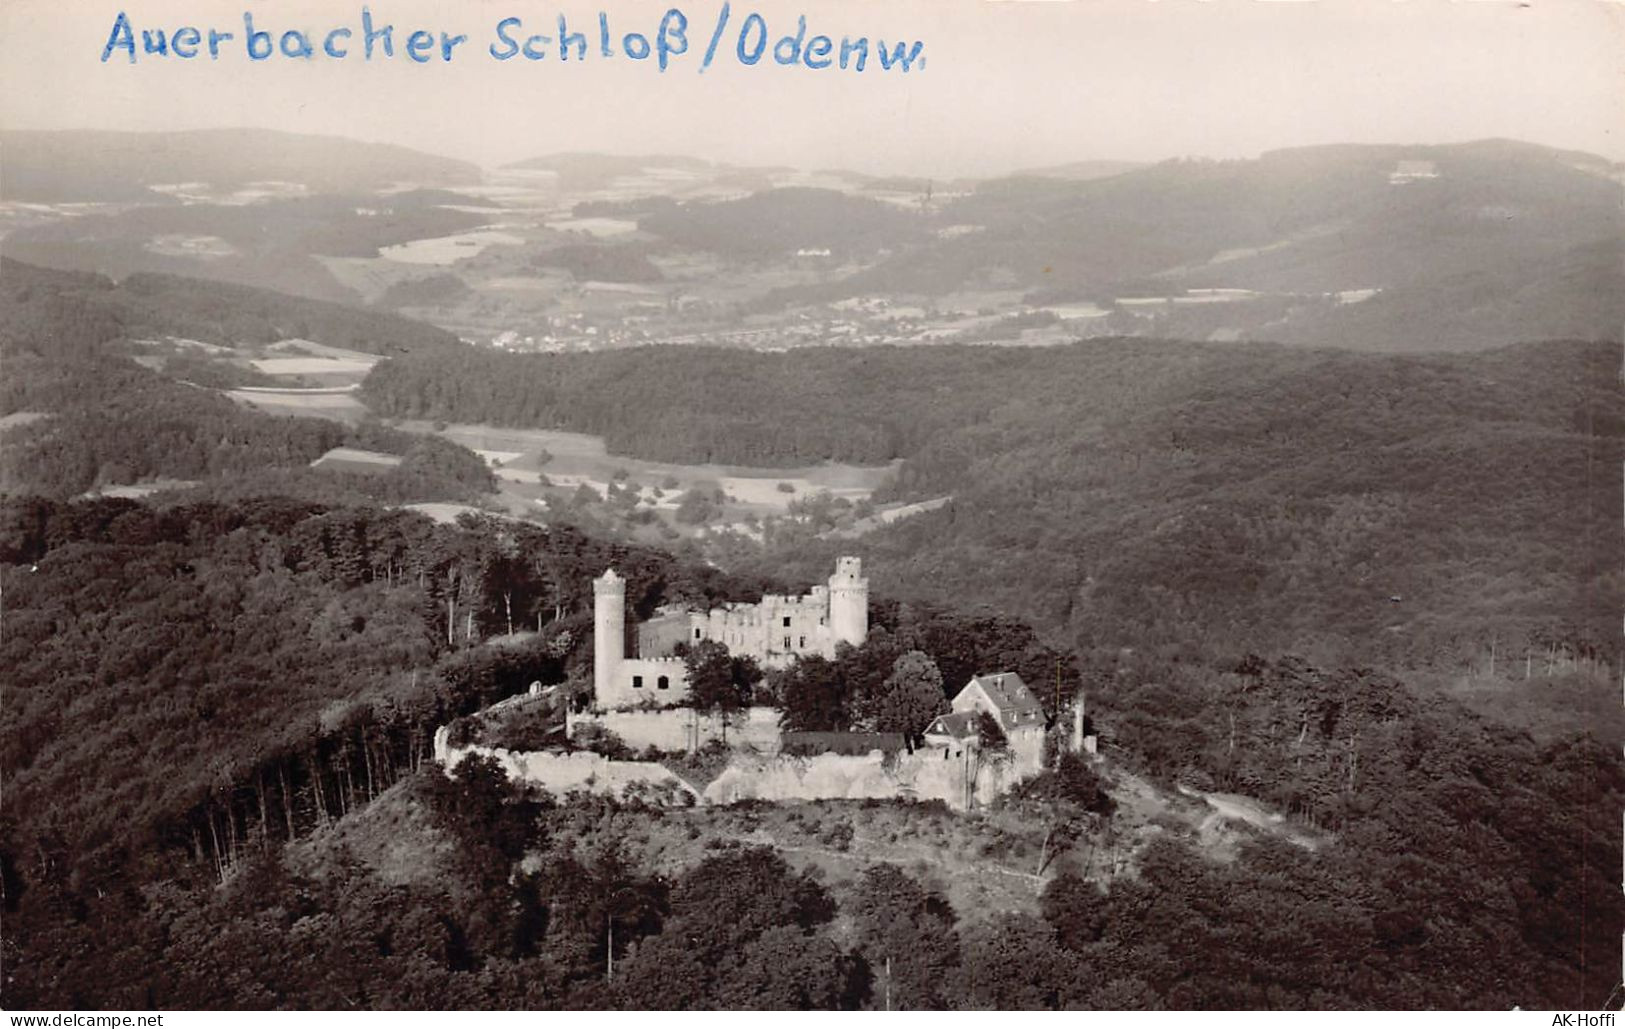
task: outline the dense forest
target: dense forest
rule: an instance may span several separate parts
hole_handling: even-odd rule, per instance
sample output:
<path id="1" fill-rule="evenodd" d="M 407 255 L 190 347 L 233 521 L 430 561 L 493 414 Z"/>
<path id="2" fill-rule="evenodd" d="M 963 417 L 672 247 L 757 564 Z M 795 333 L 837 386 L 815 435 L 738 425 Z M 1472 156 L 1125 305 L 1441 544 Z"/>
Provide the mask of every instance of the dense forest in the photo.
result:
<path id="1" fill-rule="evenodd" d="M 1616 619 L 1625 597 L 1618 518 L 1625 434 L 1618 346 L 1577 341 L 1524 344 L 1465 355 L 1377 356 L 1275 347 L 1113 339 L 1042 350 L 957 347 L 747 353 L 699 347 L 524 358 L 463 348 L 448 333 L 389 315 L 160 275 L 111 280 L 6 262 L 0 267 L 1 589 L 5 601 L 0 718 L 0 1000 L 7 1008 L 1594 1008 L 1617 1003 L 1625 770 L 1612 729 L 1583 723 L 1623 664 Z M 862 555 L 873 586 L 866 644 L 767 675 L 718 680 L 717 696 L 777 706 L 793 732 L 905 732 L 981 671 L 1018 671 L 1057 724 L 1081 690 L 1101 760 L 1049 753 L 1045 771 L 973 816 L 910 801 L 680 808 L 522 790 L 485 760 L 443 770 L 430 759 L 433 730 L 541 681 L 578 691 L 590 677 L 592 578 L 612 564 L 626 579 L 631 623 L 674 601 L 703 607 L 820 582 L 837 554 Z M 900 463 L 879 501 L 951 498 L 942 507 L 851 540 L 787 529 L 713 567 L 690 542 L 671 554 L 602 539 L 567 525 L 468 515 L 450 526 L 390 504 L 480 498 L 495 480 L 472 451 L 386 426 L 266 416 L 128 358 L 127 341 L 168 335 L 231 347 L 299 337 L 384 356 L 362 394 L 375 414 L 597 432 L 616 453 L 691 463 Z M 785 190 L 761 248 L 823 224 L 832 247 L 876 247 L 925 220 L 895 209 L 860 233 L 868 207 Z M 1046 217 L 1137 186 L 1022 184 L 965 200 L 1042 243 Z M 1234 827 L 1221 848 L 1180 818 L 1124 808 L 1199 793 L 1231 794 L 1284 815 L 1281 832 Z M 1513 685 L 1535 709 L 1587 701 L 1532 730 L 1516 707 L 1486 715 L 1432 687 L 1444 676 Z M 755 197 L 740 206 L 660 204 L 642 216 L 690 245 L 729 248 L 696 229 L 769 213 Z M 548 258 L 577 275 L 646 275 L 641 250 L 582 243 Z M 340 443 L 400 456 L 400 466 L 375 476 L 311 469 L 310 460 Z M 1017 902 L 970 902 L 939 855 L 1015 881 Z M 1249 167 L 1151 171 L 1193 185 L 1181 202 L 1199 211 Z M 83 498 L 85 491 L 161 477 L 201 482 L 145 501 Z M 907 670 L 934 691 L 899 719 L 885 707 Z M 607 175 L 618 163 L 564 158 L 565 174 Z M 390 304 L 457 285 L 430 277 L 397 292 Z M 1238 210 L 1237 231 L 1269 227 Z"/>
<path id="2" fill-rule="evenodd" d="M 584 356 L 414 355 L 381 363 L 363 386 L 369 405 L 388 415 L 566 429 L 604 435 L 612 451 L 651 459 L 767 465 L 904 460 L 886 500 L 953 496 L 949 506 L 853 541 L 792 538 L 758 559 L 812 579 L 841 550 L 863 553 L 877 583 L 898 597 L 992 607 L 1074 640 L 1084 650 L 1137 646 L 1179 654 L 1303 651 L 1322 661 L 1476 667 L 1490 656 L 1619 664 L 1615 616 L 1625 599 L 1617 521 L 1625 431 L 1617 346 L 1571 342 L 1528 344 L 1474 355 L 1378 356 L 1257 346 L 1098 339 L 1052 350 L 957 347 L 799 350 L 784 354 L 659 347 Z"/>
<path id="3" fill-rule="evenodd" d="M 712 251 L 730 259 L 743 260 L 781 256 L 808 248 L 822 248 L 843 256 L 863 254 L 926 238 L 926 223 L 915 213 L 875 200 L 829 190 L 796 187 L 765 190 L 737 200 L 687 202 L 650 211 L 638 218 L 639 229 L 688 248 Z"/>
<path id="4" fill-rule="evenodd" d="M 653 283 L 662 281 L 664 277 L 658 266 L 650 260 L 647 246 L 635 244 L 572 243 L 546 249 L 529 260 L 530 267 L 538 269 L 558 268 L 568 272 L 577 282 L 594 281 L 634 283 Z"/>
<path id="5" fill-rule="evenodd" d="M 858 832 L 943 841 L 972 832 L 990 862 L 1061 827 L 1112 848 L 1113 806 L 1090 766 L 1069 757 L 1013 794 L 982 821 L 911 803 L 665 810 L 578 796 L 556 800 L 515 790 L 491 763 L 465 762 L 451 779 L 424 759 L 433 727 L 536 681 L 584 674 L 591 575 L 610 562 L 626 574 L 635 615 L 674 599 L 707 604 L 783 587 L 694 570 L 659 553 L 609 546 L 566 530 L 492 522 L 438 527 L 418 515 L 263 501 L 230 505 L 9 501 L 0 512 L 0 578 L 8 602 L 4 768 L 9 786 L 1 833 L 8 1007 L 1259 1008 L 1598 1007 L 1617 976 L 1617 823 L 1625 782 L 1616 751 L 1583 733 L 1544 744 L 1368 670 L 1321 671 L 1293 658 L 1195 666 L 1141 656 L 1074 665 L 1018 624 L 881 602 L 870 642 L 834 663 L 839 683 L 865 689 L 903 647 L 929 649 L 947 684 L 990 662 L 1042 683 L 1050 666 L 1064 667 L 1065 692 L 1086 687 L 1109 764 L 1163 783 L 1247 792 L 1322 834 L 1311 848 L 1260 835 L 1220 862 L 1172 832 L 1134 856 L 1134 875 L 1103 878 L 1076 851 L 1050 871 L 1033 913 L 955 907 L 929 868 L 862 862 L 833 879 L 745 842 L 772 817 L 772 837 L 845 852 Z M 660 863 L 680 840 L 694 858 Z"/>
<path id="6" fill-rule="evenodd" d="M 666 601 L 710 605 L 785 587 L 683 566 L 668 555 L 606 544 L 571 531 L 492 521 L 440 527 L 421 515 L 263 499 L 225 504 L 11 499 L 0 506 L 0 579 L 9 612 L 0 656 L 9 672 L 3 755 L 8 791 L 0 833 L 9 947 L 26 955 L 26 969 L 8 982 L 8 1003 L 107 1003 L 155 975 L 164 948 L 123 953 L 130 938 L 120 932 L 76 955 L 83 932 L 137 903 L 133 934 L 155 932 L 176 913 L 160 897 L 206 901 L 209 883 L 231 883 L 265 862 L 275 847 L 335 823 L 424 766 L 433 728 L 537 681 L 577 677 L 589 655 L 590 578 L 611 563 L 627 577 L 634 614 L 645 617 Z M 912 641 L 941 640 L 944 666 L 963 676 L 981 659 L 1010 660 L 1039 675 L 1059 658 L 1022 625 L 880 606 L 876 616 Z M 878 642 L 854 663 L 880 669 L 889 652 Z M 148 1003 L 176 1004 L 183 993 Z"/>
<path id="7" fill-rule="evenodd" d="M 171 335 L 226 347 L 297 337 L 370 352 L 456 345 L 455 338 L 431 327 L 395 317 L 252 290 L 157 276 L 135 276 L 116 286 L 98 276 L 43 270 L 6 259 L 0 273 L 0 357 L 7 371 L 0 392 L 0 416 L 19 414 L 31 420 L 6 428 L 0 490 L 68 498 L 96 488 L 158 480 L 228 482 L 279 483 L 279 491 L 306 497 L 338 494 L 387 502 L 472 499 L 495 488 L 490 470 L 474 454 L 443 439 L 400 433 L 371 423 L 350 427 L 322 419 L 273 416 L 238 405 L 215 391 L 208 377 L 236 368 L 198 360 L 168 365 L 163 375 L 118 352 L 125 340 Z M 309 462 L 342 443 L 399 455 L 403 462 L 381 475 L 359 476 L 308 470 Z M 190 368 L 205 381 L 176 381 Z"/>
<path id="8" fill-rule="evenodd" d="M 99 275 L 42 268 L 0 257 L 0 343 L 48 356 L 69 356 L 118 338 L 136 339 L 175 336 L 224 346 L 270 343 L 286 339 L 304 339 L 340 348 L 390 356 L 423 350 L 460 348 L 456 336 L 439 328 L 391 314 L 243 286 L 158 274 L 134 274 L 117 283 Z"/>
<path id="9" fill-rule="evenodd" d="M 184 276 L 235 285 L 244 291 L 262 288 L 326 302 L 360 303 L 360 294 L 337 278 L 321 257 L 375 258 L 381 248 L 471 229 L 483 223 L 482 217 L 454 208 L 472 202 L 466 197 L 440 190 L 413 190 L 389 194 L 340 194 L 271 199 L 251 205 L 232 203 L 155 204 L 24 226 L 7 235 L 7 253 L 13 258 L 44 266 L 95 272 L 121 279 L 151 276 Z"/>
<path id="10" fill-rule="evenodd" d="M 455 274 L 444 272 L 428 275 L 420 278 L 406 279 L 392 283 L 373 301 L 376 307 L 390 309 L 405 307 L 430 307 L 455 304 L 470 296 L 473 290 Z"/>
<path id="11" fill-rule="evenodd" d="M 1137 855 L 1135 876 L 1102 880 L 1068 857 L 1046 878 L 1037 915 L 956 909 L 921 870 L 874 864 L 835 882 L 794 869 L 776 852 L 711 838 L 698 861 L 668 876 L 649 863 L 660 831 L 688 839 L 755 817 L 748 808 L 671 812 L 578 797 L 561 804 L 513 790 L 494 766 L 467 762 L 452 780 L 424 760 L 433 727 L 538 679 L 555 681 L 584 673 L 591 575 L 610 562 L 627 574 L 635 615 L 674 599 L 706 604 L 783 587 L 690 569 L 662 554 L 606 545 L 569 531 L 487 521 L 446 528 L 412 515 L 265 500 L 226 506 L 8 500 L 0 514 L 0 570 L 7 603 L 3 843 L 9 1006 L 814 1007 L 1586 1007 L 1603 1003 L 1617 973 L 1617 813 L 1625 788 L 1617 753 L 1584 733 L 1543 744 L 1371 671 L 1320 671 L 1297 659 L 1197 666 L 1134 656 L 1076 666 L 1017 623 L 881 602 L 871 642 L 836 661 L 839 682 L 863 688 L 905 647 L 929 650 L 948 684 L 991 662 L 1040 682 L 1064 666 L 1064 697 L 1083 685 L 1110 762 L 1164 783 L 1247 792 L 1334 839 L 1309 849 L 1261 836 L 1220 864 L 1171 835 Z M 1109 843 L 1113 813 L 1089 767 L 1069 758 L 1007 799 L 1019 838 L 1064 823 Z M 792 820 L 839 848 L 873 819 L 899 820 L 916 834 L 955 832 L 963 820 L 931 805 L 816 806 Z M 371 833 L 408 847 L 414 871 L 386 871 Z M 1022 844 L 993 833 L 989 854 Z M 541 631 L 496 643 L 527 624 Z M 813 695 L 800 717 L 821 718 Z"/>
<path id="12" fill-rule="evenodd" d="M 945 295 L 959 289 L 1022 288 L 1032 300 L 1084 300 L 1110 305 L 1121 297 L 1178 296 L 1186 289 L 1246 289 L 1289 303 L 1290 311 L 1239 305 L 1195 305 L 1182 313 L 1194 331 L 1159 325 L 1159 334 L 1205 338 L 1222 326 L 1244 338 L 1395 353 L 1485 349 L 1525 340 L 1565 337 L 1619 339 L 1625 307 L 1615 283 L 1625 247 L 1617 168 L 1602 159 L 1502 139 L 1443 146 L 1335 145 L 1278 150 L 1247 160 L 1177 159 L 1088 180 L 1034 174 L 989 180 L 939 205 L 930 224 L 975 230 L 933 234 L 921 245 L 897 246 L 881 260 L 840 280 L 784 287 L 763 298 L 772 306 L 827 302 L 858 295 Z M 1430 170 L 1424 179 L 1396 183 L 1390 176 L 1403 162 Z M 1332 302 L 1345 290 L 1377 291 L 1358 303 Z"/>
<path id="13" fill-rule="evenodd" d="M 412 512 L 318 506 L 280 499 L 157 507 L 126 500 L 55 502 L 36 498 L 6 500 L 0 510 L 0 559 L 8 613 L 4 649 L 10 699 L 5 712 L 8 855 L 63 881 L 119 873 L 115 853 L 133 857 L 165 842 L 204 848 L 223 867 L 246 834 L 286 833 L 343 811 L 421 761 L 435 721 L 489 702 L 538 678 L 563 678 L 566 659 L 576 662 L 591 577 L 613 562 L 631 580 L 631 594 L 644 615 L 665 599 L 710 603 L 760 591 L 760 585 L 684 569 L 667 555 L 607 545 L 572 532 L 503 523 L 448 528 Z M 527 628 L 538 631 L 533 643 L 508 649 L 477 645 Z"/>
<path id="14" fill-rule="evenodd" d="M 68 497 L 99 488 L 158 480 L 206 483 L 205 489 L 235 490 L 245 483 L 250 493 L 262 493 L 274 481 L 282 494 L 307 497 L 346 496 L 391 503 L 474 499 L 495 489 L 492 471 L 470 451 L 439 437 L 406 434 L 371 422 L 352 427 L 324 420 L 267 415 L 238 405 L 204 388 L 171 380 L 121 357 L 58 361 L 23 353 L 7 358 L 8 379 L 0 396 L 0 413 L 24 412 L 45 416 L 6 430 L 0 485 L 6 492 Z M 311 461 L 341 443 L 401 456 L 400 464 L 369 476 L 308 468 Z"/>

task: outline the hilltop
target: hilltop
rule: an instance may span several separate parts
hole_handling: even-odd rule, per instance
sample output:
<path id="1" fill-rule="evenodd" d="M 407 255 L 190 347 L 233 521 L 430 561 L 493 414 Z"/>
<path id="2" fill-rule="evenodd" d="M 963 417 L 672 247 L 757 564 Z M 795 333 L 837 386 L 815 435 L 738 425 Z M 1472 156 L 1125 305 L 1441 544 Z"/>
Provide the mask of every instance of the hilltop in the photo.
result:
<path id="1" fill-rule="evenodd" d="M 1000 283 L 1032 290 L 1047 301 L 1092 301 L 1116 312 L 1104 327 L 1137 334 L 1254 339 L 1406 352 L 1484 348 L 1538 337 L 1619 338 L 1625 310 L 1616 279 L 1625 255 L 1625 227 L 1620 168 L 1598 158 L 1504 140 L 1447 146 L 1328 146 L 1270 152 L 1253 161 L 1176 160 L 1093 179 L 1009 178 L 988 181 L 942 208 L 938 221 L 962 230 L 898 254 L 825 290 L 785 291 L 782 301 L 876 292 L 935 293 Z M 1189 295 L 1206 302 L 1171 303 Z"/>
<path id="2" fill-rule="evenodd" d="M 256 183 L 298 184 L 313 193 L 370 190 L 401 183 L 448 186 L 478 182 L 479 170 L 472 164 L 395 145 L 250 128 L 230 128 L 164 132 L 6 130 L 0 133 L 0 173 L 9 200 L 39 202 L 171 202 L 171 198 L 152 187 L 182 184 L 204 185 L 222 193 Z"/>
<path id="3" fill-rule="evenodd" d="M 1067 758 L 974 820 L 934 804 L 858 802 L 664 809 L 637 799 L 519 792 L 493 764 L 467 761 L 450 776 L 424 759 L 433 726 L 536 682 L 568 680 L 587 657 L 586 576 L 608 562 L 626 570 L 636 606 L 755 594 L 763 585 L 563 530 L 481 523 L 446 529 L 412 513 L 333 509 L 262 499 L 250 504 L 0 503 L 0 566 L 11 619 L 0 652 L 16 680 L 0 754 L 11 790 L 0 834 L 10 1006 L 705 1007 L 724 1004 L 878 1009 L 890 1002 L 936 1007 L 1592 1007 L 1608 995 L 1618 968 L 1604 959 L 1619 918 L 1617 811 L 1624 784 L 1615 750 L 1579 732 L 1541 743 L 1376 672 L 1315 669 L 1301 660 L 1144 664 L 1087 682 L 1108 757 L 1093 765 Z M 928 635 L 983 661 L 1019 626 L 948 616 Z M 510 599 L 542 623 L 538 633 L 492 639 Z M 847 661 L 870 680 L 885 673 L 866 644 Z M 502 566 L 519 554 L 521 587 Z"/>
<path id="4" fill-rule="evenodd" d="M 892 247 L 923 238 L 924 228 L 912 214 L 879 201 L 827 189 L 785 188 L 759 192 L 738 200 L 685 203 L 641 217 L 638 228 L 679 244 L 739 259 L 795 252 L 800 249 L 823 249 L 841 255 Z"/>

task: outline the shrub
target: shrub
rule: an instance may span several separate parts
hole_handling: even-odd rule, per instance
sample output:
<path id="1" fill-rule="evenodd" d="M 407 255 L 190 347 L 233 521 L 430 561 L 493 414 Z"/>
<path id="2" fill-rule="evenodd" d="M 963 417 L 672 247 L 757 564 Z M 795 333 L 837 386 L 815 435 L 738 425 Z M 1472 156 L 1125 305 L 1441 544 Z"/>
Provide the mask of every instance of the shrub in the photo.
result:
<path id="1" fill-rule="evenodd" d="M 596 722 L 580 723 L 570 740 L 576 749 L 594 752 L 612 760 L 634 760 L 638 756 L 617 734 Z"/>
<path id="2" fill-rule="evenodd" d="M 822 834 L 818 838 L 820 842 L 836 850 L 844 852 L 850 848 L 854 835 L 854 831 L 849 821 L 841 820 L 832 825 Z"/>

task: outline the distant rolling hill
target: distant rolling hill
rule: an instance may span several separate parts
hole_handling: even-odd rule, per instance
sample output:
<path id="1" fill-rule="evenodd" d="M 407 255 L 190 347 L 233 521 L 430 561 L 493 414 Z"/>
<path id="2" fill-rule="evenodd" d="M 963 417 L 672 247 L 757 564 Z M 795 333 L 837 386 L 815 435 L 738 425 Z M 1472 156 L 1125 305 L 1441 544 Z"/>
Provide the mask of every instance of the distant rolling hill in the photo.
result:
<path id="1" fill-rule="evenodd" d="M 923 220 L 911 212 L 876 200 L 832 190 L 795 187 L 768 190 L 735 200 L 686 203 L 649 213 L 639 220 L 639 228 L 681 245 L 741 258 L 781 256 L 805 248 L 828 249 L 836 253 L 867 252 L 919 241 L 927 237 Z"/>
<path id="2" fill-rule="evenodd" d="M 1035 168 L 1019 170 L 1010 174 L 1008 178 L 1049 178 L 1082 181 L 1108 177 L 1146 167 L 1146 162 L 1136 162 L 1113 160 L 1091 160 L 1071 162 Z"/>
<path id="3" fill-rule="evenodd" d="M 567 152 L 539 156 L 505 165 L 510 170 L 551 172 L 556 175 L 560 188 L 569 193 L 607 188 L 618 178 L 639 175 L 652 168 L 671 169 L 694 173 L 710 173 L 720 168 L 710 162 L 686 156 L 656 155 L 614 155 L 597 153 Z"/>
<path id="4" fill-rule="evenodd" d="M 5 238 L 7 255 L 35 264 L 94 272 L 118 278 L 143 271 L 232 282 L 327 300 L 351 302 L 359 299 L 333 276 L 318 257 L 373 257 L 383 247 L 468 230 L 485 222 L 483 216 L 454 208 L 474 202 L 462 195 L 439 189 L 397 191 L 384 196 L 363 193 L 284 197 L 252 203 L 156 203 L 20 227 Z"/>
<path id="5" fill-rule="evenodd" d="M 110 341 L 174 336 L 221 347 L 256 346 L 296 337 L 338 348 L 385 355 L 462 349 L 455 334 L 400 316 L 243 286 L 158 274 L 133 275 L 117 284 L 99 275 L 37 267 L 0 256 L 0 349 L 10 357 L 24 351 L 46 358 L 85 357 Z"/>
<path id="6" fill-rule="evenodd" d="M 481 171 L 472 164 L 399 146 L 247 128 L 150 133 L 15 130 L 0 132 L 0 176 L 7 200 L 48 203 L 67 202 L 152 202 L 168 199 L 151 186 L 198 182 L 225 191 L 261 181 L 301 184 L 311 193 L 367 191 L 398 183 L 432 186 L 453 186 L 479 182 Z"/>
<path id="7" fill-rule="evenodd" d="M 1598 158 L 1505 140 L 1445 146 L 1329 146 L 1277 151 L 1249 161 L 1179 160 L 1096 179 L 1009 178 L 988 182 L 940 212 L 942 222 L 967 229 L 907 250 L 826 292 L 948 292 L 965 285 L 1017 284 L 1045 298 L 1088 300 L 1112 306 L 1116 320 L 1100 326 L 1113 332 L 1277 341 L 1399 351 L 1484 348 L 1541 336 L 1618 339 L 1625 322 L 1625 291 L 1618 288 L 1625 261 L 1625 227 L 1620 168 Z M 1183 296 L 1187 290 L 1247 290 L 1264 296 L 1229 295 L 1227 302 L 1128 308 L 1117 300 Z"/>

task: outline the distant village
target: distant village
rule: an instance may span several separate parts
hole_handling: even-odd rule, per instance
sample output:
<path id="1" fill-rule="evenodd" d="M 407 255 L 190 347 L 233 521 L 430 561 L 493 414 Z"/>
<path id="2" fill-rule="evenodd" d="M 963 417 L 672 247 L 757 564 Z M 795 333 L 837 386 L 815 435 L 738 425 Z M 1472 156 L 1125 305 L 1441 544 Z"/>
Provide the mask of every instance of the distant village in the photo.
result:
<path id="1" fill-rule="evenodd" d="M 772 314 L 730 315 L 700 297 L 679 293 L 663 295 L 652 286 L 587 281 L 574 287 L 580 309 L 538 316 L 529 332 L 507 329 L 488 335 L 463 335 L 466 343 L 516 353 L 588 352 L 644 345 L 707 345 L 775 352 L 803 346 L 856 346 L 973 343 L 1016 345 L 1056 345 L 1094 336 L 1156 334 L 1159 326 L 1197 307 L 1245 305 L 1284 298 L 1239 288 L 1188 289 L 1171 295 L 1120 297 L 1103 302 L 1024 303 L 1015 298 L 989 293 L 977 304 L 929 301 L 911 296 L 857 296 Z M 1371 288 L 1292 297 L 1293 302 L 1336 306 L 1363 302 L 1379 292 Z M 815 251 L 798 251 L 796 262 L 817 261 Z"/>

